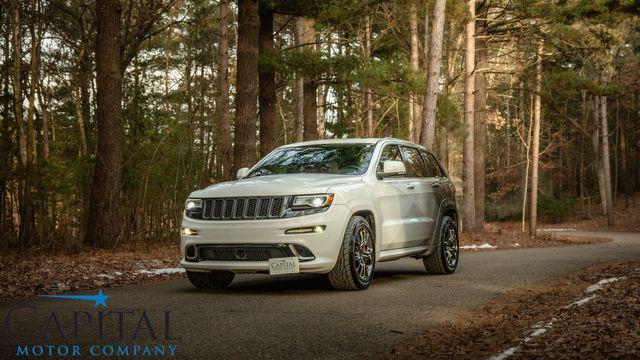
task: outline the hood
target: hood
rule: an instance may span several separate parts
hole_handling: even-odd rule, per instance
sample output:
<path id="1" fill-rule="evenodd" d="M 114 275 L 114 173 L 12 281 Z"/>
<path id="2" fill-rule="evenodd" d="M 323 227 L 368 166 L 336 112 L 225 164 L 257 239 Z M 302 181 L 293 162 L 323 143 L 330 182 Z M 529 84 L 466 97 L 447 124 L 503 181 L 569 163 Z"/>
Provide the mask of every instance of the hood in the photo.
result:
<path id="1" fill-rule="evenodd" d="M 286 175 L 272 175 L 262 176 L 215 184 L 201 190 L 194 191 L 189 197 L 201 198 L 222 197 L 259 196 L 294 195 L 325 193 L 331 187 L 352 184 L 362 181 L 362 176 L 319 174 L 288 174 Z"/>

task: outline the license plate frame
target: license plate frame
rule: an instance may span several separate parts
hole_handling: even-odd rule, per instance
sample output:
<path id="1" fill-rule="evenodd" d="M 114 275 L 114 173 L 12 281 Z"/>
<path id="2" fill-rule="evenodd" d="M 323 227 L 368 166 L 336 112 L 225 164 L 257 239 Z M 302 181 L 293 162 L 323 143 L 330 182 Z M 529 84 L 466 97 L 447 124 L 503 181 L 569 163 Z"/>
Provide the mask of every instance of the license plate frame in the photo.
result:
<path id="1" fill-rule="evenodd" d="M 300 272 L 299 265 L 299 261 L 298 257 L 285 257 L 283 258 L 271 258 L 268 260 L 269 266 L 269 275 L 296 274 Z"/>

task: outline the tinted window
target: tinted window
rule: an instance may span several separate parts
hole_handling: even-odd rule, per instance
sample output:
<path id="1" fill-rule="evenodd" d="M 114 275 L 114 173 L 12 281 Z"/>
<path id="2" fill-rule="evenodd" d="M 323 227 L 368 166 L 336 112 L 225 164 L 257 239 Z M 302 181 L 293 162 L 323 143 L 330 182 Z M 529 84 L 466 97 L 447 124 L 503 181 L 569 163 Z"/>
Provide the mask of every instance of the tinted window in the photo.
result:
<path id="1" fill-rule="evenodd" d="M 440 177 L 444 176 L 437 162 L 433 156 L 429 153 L 425 151 L 422 150 L 420 151 L 425 161 L 425 162 L 427 169 L 427 176 L 430 177 Z"/>
<path id="2" fill-rule="evenodd" d="M 353 175 L 361 175 L 365 173 L 370 162 L 375 144 L 339 144 L 337 145 L 315 145 L 283 148 L 275 151 L 262 161 L 259 166 L 250 173 L 247 177 L 252 177 L 266 175 L 289 174 L 312 173 Z"/>
<path id="3" fill-rule="evenodd" d="M 407 172 L 407 177 L 426 177 L 426 170 L 423 162 L 418 150 L 414 148 L 406 147 L 402 146 L 403 155 Z"/>
<path id="4" fill-rule="evenodd" d="M 390 160 L 393 161 L 402 161 L 402 156 L 401 158 L 399 147 L 396 145 L 388 145 L 383 149 L 378 166 L 378 172 L 382 172 L 383 170 L 383 165 L 384 161 Z"/>

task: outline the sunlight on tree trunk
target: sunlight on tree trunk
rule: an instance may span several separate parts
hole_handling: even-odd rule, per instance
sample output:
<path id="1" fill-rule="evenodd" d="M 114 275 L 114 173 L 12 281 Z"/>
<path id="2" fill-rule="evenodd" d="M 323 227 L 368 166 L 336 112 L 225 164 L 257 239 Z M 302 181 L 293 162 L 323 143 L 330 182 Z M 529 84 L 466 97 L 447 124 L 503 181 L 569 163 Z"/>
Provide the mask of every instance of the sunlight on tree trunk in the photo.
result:
<path id="1" fill-rule="evenodd" d="M 466 134 L 463 145 L 463 177 L 464 181 L 463 188 L 463 213 L 464 229 L 467 231 L 474 231 L 476 227 L 474 179 L 474 103 L 475 81 L 475 0 L 467 0 L 469 19 L 465 26 L 465 72 L 464 95 L 464 122 L 466 126 Z"/>
<path id="2" fill-rule="evenodd" d="M 442 59 L 442 49 L 444 32 L 446 0 L 436 0 L 434 10 L 434 18 L 431 37 L 431 43 L 429 49 L 430 54 L 429 59 L 429 69 L 427 77 L 427 84 L 425 90 L 422 119 L 423 123 L 421 131 L 420 144 L 424 145 L 427 149 L 433 150 L 433 146 L 435 134 L 438 90 L 441 63 Z"/>
<path id="3" fill-rule="evenodd" d="M 540 134 L 541 112 L 542 70 L 542 59 L 543 43 L 541 39 L 537 51 L 536 68 L 534 104 L 534 108 L 532 142 L 531 179 L 530 208 L 530 213 L 529 234 L 532 236 L 536 236 L 537 232 L 537 205 L 538 183 L 539 161 Z"/>

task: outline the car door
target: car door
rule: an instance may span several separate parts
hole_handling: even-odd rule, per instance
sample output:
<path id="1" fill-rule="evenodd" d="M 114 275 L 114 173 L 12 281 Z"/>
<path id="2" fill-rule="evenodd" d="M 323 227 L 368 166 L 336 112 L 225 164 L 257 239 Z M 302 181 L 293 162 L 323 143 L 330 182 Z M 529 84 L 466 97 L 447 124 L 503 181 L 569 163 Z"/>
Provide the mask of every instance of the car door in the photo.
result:
<path id="1" fill-rule="evenodd" d="M 402 249 L 415 231 L 411 220 L 417 216 L 414 212 L 416 210 L 411 205 L 415 196 L 415 191 L 414 179 L 408 178 L 404 175 L 384 178 L 379 176 L 373 195 L 375 198 L 379 216 L 381 234 L 378 237 L 379 241 L 378 245 L 380 250 Z M 402 155 L 398 144 L 386 144 L 383 148 L 377 164 L 377 173 L 382 175 L 383 165 L 384 161 L 390 160 L 397 161 L 403 161 Z"/>
<path id="2" fill-rule="evenodd" d="M 408 204 L 409 210 L 407 211 L 409 218 L 405 219 L 407 231 L 404 247 L 411 247 L 423 245 L 427 243 L 433 226 L 434 219 L 432 209 L 434 207 L 433 189 L 428 181 L 426 168 L 423 160 L 417 147 L 401 145 L 403 160 L 407 169 L 406 179 L 410 181 L 408 187 L 412 195 Z"/>
<path id="3" fill-rule="evenodd" d="M 420 149 L 420 153 L 424 161 L 427 171 L 427 184 L 431 191 L 429 195 L 429 199 L 426 201 L 428 216 L 433 219 L 432 225 L 428 232 L 430 241 L 431 241 L 436 233 L 437 220 L 439 216 L 440 206 L 446 195 L 448 185 L 444 173 L 433 155 L 424 149 Z"/>

